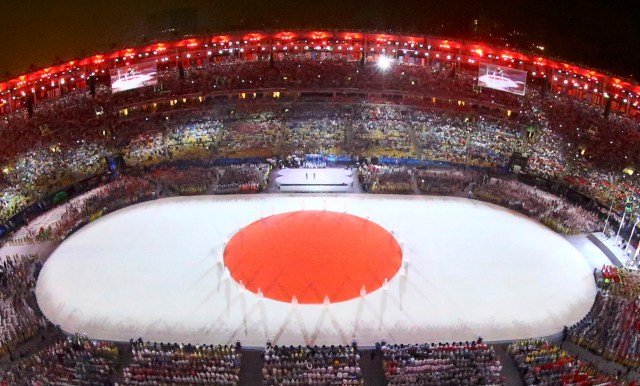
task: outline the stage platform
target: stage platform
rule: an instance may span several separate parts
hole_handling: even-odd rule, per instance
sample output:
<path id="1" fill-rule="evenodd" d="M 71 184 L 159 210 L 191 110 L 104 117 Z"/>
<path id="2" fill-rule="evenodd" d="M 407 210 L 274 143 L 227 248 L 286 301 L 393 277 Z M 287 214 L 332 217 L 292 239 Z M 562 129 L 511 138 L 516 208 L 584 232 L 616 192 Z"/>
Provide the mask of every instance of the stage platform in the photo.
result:
<path id="1" fill-rule="evenodd" d="M 239 340 L 244 345 L 262 347 L 268 340 L 276 344 L 348 344 L 355 338 L 362 347 L 384 339 L 391 343 L 462 341 L 483 337 L 487 342 L 552 335 L 582 319 L 592 306 L 596 290 L 590 265 L 570 243 L 537 222 L 502 208 L 468 199 L 423 196 L 266 194 L 260 195 L 181 197 L 143 203 L 114 212 L 82 228 L 60 245 L 44 265 L 36 287 L 38 303 L 46 317 L 66 331 L 84 333 L 94 338 L 126 341 L 140 337 L 149 341 L 232 344 Z M 268 271 L 253 262 L 237 262 L 259 248 L 260 252 Z M 228 260 L 227 248 L 233 242 L 236 264 Z M 314 228 L 313 214 L 330 212 L 330 218 L 323 216 Z M 321 249 L 326 244 L 336 247 L 328 250 Z M 290 219 L 281 223 L 277 217 Z"/>
<path id="2" fill-rule="evenodd" d="M 276 184 L 277 189 L 281 192 L 331 192 L 335 193 L 344 192 L 349 192 L 353 186 L 353 172 L 349 169 L 339 168 L 323 168 L 319 169 L 302 168 L 298 169 L 282 169 L 277 171 Z"/>
<path id="3" fill-rule="evenodd" d="M 609 260 L 608 265 L 612 265 L 620 267 L 626 267 L 630 269 L 638 269 L 638 265 L 635 261 L 634 258 L 636 254 L 636 248 L 627 245 L 626 240 L 619 236 L 616 241 L 615 235 L 609 236 L 601 232 L 595 232 L 588 236 L 589 240 L 601 250 L 606 255 Z"/>

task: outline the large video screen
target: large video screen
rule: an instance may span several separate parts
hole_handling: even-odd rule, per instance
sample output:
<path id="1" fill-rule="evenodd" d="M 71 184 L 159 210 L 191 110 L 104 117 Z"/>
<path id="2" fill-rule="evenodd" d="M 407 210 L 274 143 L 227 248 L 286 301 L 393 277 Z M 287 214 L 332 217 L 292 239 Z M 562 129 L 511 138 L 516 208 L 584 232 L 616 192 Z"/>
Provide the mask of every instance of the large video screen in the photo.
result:
<path id="1" fill-rule="evenodd" d="M 527 71 L 519 70 L 487 63 L 480 63 L 478 81 L 478 86 L 485 87 L 521 95 L 525 94 L 527 75 Z"/>
<path id="2" fill-rule="evenodd" d="M 110 72 L 112 91 L 114 93 L 133 89 L 157 84 L 157 64 L 154 62 L 147 62 L 128 66 L 115 68 L 111 69 Z"/>

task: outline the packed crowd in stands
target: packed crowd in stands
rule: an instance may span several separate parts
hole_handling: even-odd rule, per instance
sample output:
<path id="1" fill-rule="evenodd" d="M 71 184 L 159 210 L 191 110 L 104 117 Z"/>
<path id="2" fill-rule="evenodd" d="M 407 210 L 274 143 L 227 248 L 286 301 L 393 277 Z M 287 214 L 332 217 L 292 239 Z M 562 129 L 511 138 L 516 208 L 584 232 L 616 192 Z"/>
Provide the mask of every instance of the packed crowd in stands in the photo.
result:
<path id="1" fill-rule="evenodd" d="M 72 385 L 85 386 L 103 386 L 112 385 L 111 379 L 119 362 L 119 351 L 112 343 L 91 340 L 79 335 L 73 335 L 47 346 L 30 356 L 15 361 L 6 369 L 0 370 L 0 386 L 6 386 L 18 385 L 23 386 L 38 386 L 51 385 L 68 386 Z"/>
<path id="2" fill-rule="evenodd" d="M 208 345 L 198 346 L 171 345 L 159 343 L 145 343 L 140 340 L 135 342 L 131 340 L 131 347 L 133 358 L 132 363 L 123 370 L 124 375 L 123 384 L 141 386 L 168 385 L 212 385 L 231 386 L 238 385 L 241 360 L 241 352 L 234 346 L 212 346 Z"/>
<path id="3" fill-rule="evenodd" d="M 180 195 L 194 195 L 205 194 L 215 182 L 217 178 L 216 170 L 208 167 L 194 166 L 183 167 L 175 166 L 164 166 L 153 169 L 149 174 L 149 178 L 167 187 Z"/>
<path id="4" fill-rule="evenodd" d="M 168 70 L 159 78 L 165 87 L 183 94 L 218 90 L 253 89 L 281 87 L 294 88 L 357 88 L 375 90 L 389 89 L 415 92 L 427 89 L 435 96 L 442 97 L 479 99 L 487 102 L 513 106 L 518 106 L 518 97 L 490 90 L 474 90 L 476 70 L 456 72 L 449 65 L 436 60 L 428 66 L 414 66 L 410 65 L 396 66 L 387 71 L 383 76 L 374 65 L 361 66 L 358 61 L 332 60 L 328 57 L 323 60 L 312 60 L 303 55 L 291 56 L 278 55 L 273 64 L 268 61 L 247 62 L 231 59 L 226 62 L 211 63 L 199 68 L 192 68 L 187 71 L 182 82 L 176 75 L 176 71 Z"/>
<path id="5" fill-rule="evenodd" d="M 526 135 L 526 141 L 530 144 L 527 149 L 529 156 L 525 170 L 542 177 L 547 178 L 555 179 L 563 174 L 567 164 L 567 160 L 564 152 L 565 148 L 562 137 L 557 133 L 547 130 L 542 131 L 532 131 Z"/>
<path id="6" fill-rule="evenodd" d="M 602 222 L 598 219 L 597 214 L 560 198 L 515 181 L 508 181 L 492 178 L 473 189 L 473 197 L 480 200 L 489 202 L 513 209 L 539 219 L 544 224 L 560 233 L 569 234 L 592 232 L 602 229 Z"/>
<path id="7" fill-rule="evenodd" d="M 205 82 L 196 89 L 251 88 L 284 86 L 291 87 L 320 87 L 389 88 L 405 90 L 415 90 L 422 86 L 438 95 L 474 100 L 482 100 L 507 106 L 524 107 L 513 121 L 529 125 L 534 124 L 538 126 L 528 148 L 533 157 L 531 170 L 543 174 L 558 176 L 564 171 L 567 135 L 574 132 L 553 130 L 574 126 L 569 124 L 563 124 L 565 116 L 551 110 L 548 106 L 567 105 L 573 100 L 567 96 L 544 96 L 532 86 L 528 96 L 520 98 L 508 94 L 473 90 L 473 71 L 461 70 L 452 73 L 451 69 L 436 61 L 429 67 L 402 65 L 396 67 L 383 78 L 369 67 L 361 68 L 354 63 L 329 61 L 317 63 L 298 58 L 279 61 L 272 67 L 265 62 L 245 63 L 236 61 L 226 64 L 213 64 L 201 69 L 191 69 L 184 83 L 189 84 L 189 77 Z M 516 137 L 502 136 L 498 141 L 505 146 L 497 146 L 498 151 L 488 157 L 483 151 L 477 159 L 478 163 L 490 164 L 503 163 L 505 150 L 510 148 L 522 130 L 511 130 L 514 125 L 506 123 L 499 129 L 507 134 L 515 134 Z M 474 157 L 474 147 L 483 148 L 487 131 L 481 129 L 477 139 L 471 139 L 468 157 Z M 444 158 L 458 162 L 464 162 L 463 157 L 451 150 Z M 622 125 L 633 126 L 628 120 L 616 118 L 614 124 L 623 121 Z M 588 107 L 580 105 L 577 109 L 578 114 Z M 396 142 L 396 135 L 392 134 L 389 142 Z M 621 157 L 617 154 L 607 153 L 607 157 Z M 624 143 L 621 138 L 615 138 L 613 142 Z M 562 134 L 561 138 L 564 142 L 558 140 L 557 133 Z M 543 98 L 547 98 L 543 104 L 538 100 Z M 360 78 L 370 74 L 371 78 Z M 386 150 L 395 151 L 391 146 Z M 590 108 L 591 115 L 596 114 Z M 407 136 L 403 132 L 400 138 Z M 365 135 L 364 142 L 368 142 Z"/>
<path id="8" fill-rule="evenodd" d="M 409 120 L 403 118 L 402 111 L 398 108 L 383 106 L 362 107 L 353 121 L 354 141 L 354 152 L 363 156 L 382 156 L 400 158 L 416 158 L 416 153 L 410 137 Z"/>
<path id="9" fill-rule="evenodd" d="M 474 68 L 461 68 L 453 71 L 448 65 L 436 60 L 428 66 L 398 65 L 382 76 L 372 64 L 362 67 L 356 62 L 324 60 L 316 61 L 299 57 L 278 60 L 272 65 L 267 61 L 245 62 L 235 59 L 224 62 L 211 63 L 201 67 L 187 69 L 185 78 L 180 80 L 175 69 L 160 70 L 160 84 L 156 96 L 148 89 L 135 90 L 128 93 L 110 94 L 107 87 L 99 87 L 96 98 L 87 98 L 87 93 L 69 92 L 58 98 L 42 100 L 35 104 L 35 116 L 43 121 L 56 120 L 67 122 L 66 110 L 78 110 L 81 117 L 96 119 L 95 104 L 112 109 L 166 94 L 170 96 L 225 89 L 229 90 L 271 87 L 297 87 L 381 89 L 385 88 L 408 91 L 428 90 L 433 96 L 461 100 L 478 100 L 504 106 L 516 107 L 533 105 L 540 108 L 536 113 L 545 117 L 541 118 L 526 116 L 526 110 L 518 115 L 518 120 L 529 123 L 547 119 L 554 129 L 559 127 L 574 129 L 572 124 L 562 125 L 566 120 L 572 120 L 575 115 L 572 110 L 577 110 L 578 116 L 586 106 L 580 103 L 574 107 L 569 102 L 573 99 L 566 98 L 546 104 L 535 104 L 528 101 L 532 97 L 541 98 L 532 84 L 528 96 L 522 97 L 487 89 L 474 89 L 476 72 Z M 590 115 L 595 124 L 601 124 L 595 117 L 599 111 L 590 108 Z M 614 124 L 628 124 L 621 120 L 616 120 Z M 83 121 L 75 116 L 69 119 Z M 585 123 L 585 130 L 590 127 Z"/>
<path id="10" fill-rule="evenodd" d="M 602 117 L 600 110 L 563 94 L 540 92 L 540 86 L 532 84 L 526 96 L 521 97 L 489 90 L 474 90 L 473 69 L 462 68 L 453 70 L 439 61 L 432 62 L 428 67 L 402 64 L 380 77 L 372 65 L 361 66 L 356 62 L 326 60 L 321 62 L 288 56 L 274 62 L 244 62 L 236 59 L 195 68 L 187 68 L 185 78 L 180 80 L 175 69 L 162 69 L 157 93 L 144 89 L 111 95 L 109 87 L 99 84 L 94 98 L 85 90 L 65 91 L 61 97 L 38 100 L 31 117 L 21 108 L 0 121 L 0 133 L 10 141 L 1 149 L 3 177 L 0 181 L 0 220 L 6 220 L 37 199 L 62 186 L 105 169 L 104 155 L 122 153 L 129 165 L 145 165 L 192 158 L 269 156 L 275 153 L 345 153 L 367 156 L 387 156 L 436 160 L 504 170 L 514 151 L 530 156 L 525 171 L 548 178 L 557 178 L 604 202 L 615 196 L 631 195 L 640 203 L 637 177 L 621 173 L 622 167 L 634 165 L 635 158 L 629 138 L 636 138 L 637 122 L 621 116 Z M 463 101 L 444 108 L 428 98 L 425 102 L 401 100 L 392 105 L 372 97 L 368 105 L 359 100 L 337 95 L 331 104 L 283 101 L 279 108 L 273 100 L 267 108 L 253 102 L 218 105 L 201 96 L 198 108 L 179 109 L 180 102 L 171 103 L 167 114 L 156 101 L 153 108 L 127 109 L 127 105 L 188 93 L 239 88 L 279 87 L 343 87 L 369 89 L 389 88 L 406 91 L 427 90 L 435 95 L 471 101 L 484 101 L 496 106 L 506 106 L 513 114 L 496 116 L 497 109 L 469 110 Z M 116 111 L 129 111 L 123 116 Z"/>
<path id="11" fill-rule="evenodd" d="M 495 353 L 493 347 L 480 342 L 427 344 L 413 345 L 381 345 L 383 356 L 385 375 L 389 385 L 401 385 L 405 386 L 424 385 L 502 385 L 503 381 L 501 374 L 502 366 Z"/>
<path id="12" fill-rule="evenodd" d="M 86 199 L 70 202 L 65 207 L 64 213 L 52 223 L 31 233 L 28 238 L 32 240 L 43 240 L 64 239 L 70 232 L 75 231 L 78 227 L 96 219 L 115 210 L 143 201 L 151 199 L 156 197 L 153 185 L 146 179 L 124 176 L 119 179 L 101 187 Z"/>
<path id="13" fill-rule="evenodd" d="M 417 168 L 415 172 L 415 177 L 418 188 L 422 193 L 440 195 L 457 195 L 492 203 L 518 211 L 538 220 L 550 228 L 560 233 L 567 234 L 572 234 L 594 232 L 602 229 L 603 223 L 596 213 L 564 199 L 515 180 L 497 179 L 477 171 L 447 168 L 435 168 L 423 169 Z"/>
<path id="14" fill-rule="evenodd" d="M 0 120 L 0 133 L 3 139 L 3 145 L 0 149 L 0 164 L 11 161 L 18 155 L 42 148 L 47 149 L 55 144 L 64 145 L 70 147 L 83 140 L 87 143 L 93 143 L 103 137 L 101 128 L 104 124 L 104 115 L 99 118 L 96 114 L 96 108 L 102 103 L 96 98 L 92 98 L 87 90 L 70 91 L 61 96 L 37 101 L 33 108 L 33 115 L 30 117 L 26 108 L 17 110 Z M 105 92 L 103 97 L 107 98 L 110 92 Z"/>
<path id="15" fill-rule="evenodd" d="M 217 194 L 252 193 L 261 192 L 266 186 L 270 165 L 263 163 L 258 164 L 247 164 L 224 166 L 196 166 L 192 165 L 180 166 L 164 166 L 153 169 L 149 174 L 149 178 L 159 184 L 167 187 L 179 195 L 196 195 L 208 193 Z"/>
<path id="16" fill-rule="evenodd" d="M 218 136 L 223 125 L 218 115 L 211 112 L 194 112 L 188 116 L 175 118 L 164 123 L 158 131 L 146 131 L 135 136 L 126 146 L 125 160 L 129 166 L 148 166 L 170 161 L 186 159 L 210 158 L 217 144 Z"/>
<path id="17" fill-rule="evenodd" d="M 622 385 L 626 383 L 613 376 L 599 371 L 593 364 L 579 359 L 556 345 L 543 340 L 534 339 L 515 342 L 508 346 L 508 351 L 513 359 L 525 385 L 577 385 L 584 386 L 607 385 Z"/>
<path id="18" fill-rule="evenodd" d="M 355 346 L 311 346 L 301 347 L 272 345 L 268 342 L 264 355 L 265 364 L 262 371 L 263 377 L 262 385 L 321 385 L 325 386 L 334 385 L 363 385 L 361 370 L 359 366 L 360 354 Z"/>
<path id="19" fill-rule="evenodd" d="M 0 257 L 0 356 L 10 353 L 15 347 L 37 335 L 41 329 L 47 325 L 47 321 L 33 308 L 35 300 L 34 292 L 38 273 L 40 268 L 40 262 L 37 255 L 13 255 L 15 256 Z"/>
<path id="20" fill-rule="evenodd" d="M 640 305 L 640 274 L 636 271 L 631 271 L 620 268 L 615 270 L 615 275 L 609 276 L 610 280 L 600 282 L 604 289 L 599 291 L 591 311 L 585 320 L 570 330 L 570 339 L 576 343 L 600 355 L 606 359 L 615 361 L 628 367 L 636 368 L 640 366 L 640 319 L 639 315 Z"/>
<path id="21" fill-rule="evenodd" d="M 491 168 L 504 168 L 507 164 L 514 151 L 518 150 L 518 137 L 522 135 L 522 129 L 510 122 L 493 120 L 461 114 L 426 112 L 415 113 L 412 127 L 416 134 L 417 140 L 417 146 L 422 150 L 422 159 L 451 162 L 451 163 Z"/>
<path id="22" fill-rule="evenodd" d="M 32 354 L 0 364 L 0 386 L 78 385 L 94 386 L 115 384 L 141 386 L 170 385 L 239 385 L 243 354 L 240 346 L 175 344 L 155 343 L 131 340 L 129 346 L 131 354 L 126 367 L 122 366 L 124 358 L 123 347 L 109 342 L 92 340 L 77 334 L 58 339 L 52 343 L 45 343 Z M 430 385 L 436 386 L 485 385 L 504 385 L 506 379 L 503 373 L 503 367 L 493 347 L 480 341 L 470 342 L 395 345 L 379 344 L 369 354 L 381 353 L 385 384 L 407 386 Z M 359 364 L 360 353 L 355 346 L 279 346 L 268 343 L 263 353 L 262 385 L 363 385 L 363 374 Z M 576 385 L 585 386 L 608 385 L 635 385 L 628 373 L 612 374 L 546 340 L 530 339 L 513 342 L 506 348 L 524 385 Z"/>
<path id="23" fill-rule="evenodd" d="M 246 193 L 254 193 L 262 191 L 266 186 L 269 173 L 271 169 L 269 164 L 261 163 L 263 164 L 250 164 L 234 165 L 227 167 L 218 169 L 218 176 L 217 183 L 214 187 L 214 193 L 219 194 Z"/>
<path id="24" fill-rule="evenodd" d="M 0 187 L 2 191 L 0 195 L 0 221 L 10 218 L 25 207 L 38 199 L 63 187 L 71 185 L 84 179 L 106 171 L 105 157 L 108 153 L 105 148 L 94 144 L 84 144 L 62 148 L 56 144 L 48 149 L 33 150 L 28 152 L 4 167 L 2 171 L 3 177 L 0 181 Z"/>
<path id="25" fill-rule="evenodd" d="M 434 195 L 453 195 L 457 193 L 464 192 L 469 188 L 474 186 L 483 182 L 484 176 L 480 173 L 472 171 L 452 170 L 438 170 L 416 169 L 416 178 L 418 187 L 422 193 Z"/>
<path id="26" fill-rule="evenodd" d="M 276 144 L 276 138 L 282 127 L 281 119 L 268 110 L 255 115 L 244 117 L 235 117 L 224 127 L 221 141 L 220 152 L 228 157 L 234 158 L 253 157 L 264 157 L 273 155 L 273 150 Z"/>
<path id="27" fill-rule="evenodd" d="M 344 153 L 345 149 L 346 126 L 350 121 L 334 107 L 328 107 L 323 104 L 303 104 L 298 108 L 291 108 L 291 113 L 287 115 L 286 126 L 289 132 L 284 134 L 288 136 L 283 139 L 287 150 L 292 153 L 330 155 L 339 155 Z"/>
<path id="28" fill-rule="evenodd" d="M 367 164 L 359 167 L 359 179 L 362 186 L 365 191 L 375 193 L 402 194 L 410 193 L 413 191 L 411 170 L 403 167 L 386 166 L 380 165 Z"/>

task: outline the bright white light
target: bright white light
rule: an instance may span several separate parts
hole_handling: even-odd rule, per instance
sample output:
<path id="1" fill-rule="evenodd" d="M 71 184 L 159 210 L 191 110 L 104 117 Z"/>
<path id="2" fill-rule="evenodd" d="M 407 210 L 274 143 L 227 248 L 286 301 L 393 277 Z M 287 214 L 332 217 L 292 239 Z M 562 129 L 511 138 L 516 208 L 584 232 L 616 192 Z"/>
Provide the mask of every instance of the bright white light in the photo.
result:
<path id="1" fill-rule="evenodd" d="M 392 59 L 384 55 L 380 55 L 377 63 L 379 68 L 384 71 L 390 68 L 392 61 Z"/>

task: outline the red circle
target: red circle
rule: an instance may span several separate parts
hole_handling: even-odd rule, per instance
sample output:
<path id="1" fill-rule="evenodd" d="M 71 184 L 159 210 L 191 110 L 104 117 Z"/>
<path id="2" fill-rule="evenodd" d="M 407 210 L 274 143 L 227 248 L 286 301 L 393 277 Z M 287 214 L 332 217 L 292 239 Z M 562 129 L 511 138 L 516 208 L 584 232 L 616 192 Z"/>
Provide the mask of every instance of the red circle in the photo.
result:
<path id="1" fill-rule="evenodd" d="M 386 279 L 390 280 L 399 271 L 402 261 L 402 250 L 394 236 L 379 225 L 363 218 L 348 214 L 326 211 L 297 211 L 275 215 L 256 221 L 237 232 L 228 243 L 224 252 L 224 261 L 232 276 L 238 283 L 242 282 L 247 289 L 255 293 L 262 292 L 265 297 L 290 303 L 295 295 L 300 304 L 322 304 L 327 296 L 331 302 L 346 301 L 360 296 L 363 285 L 368 293 L 380 288 Z"/>

